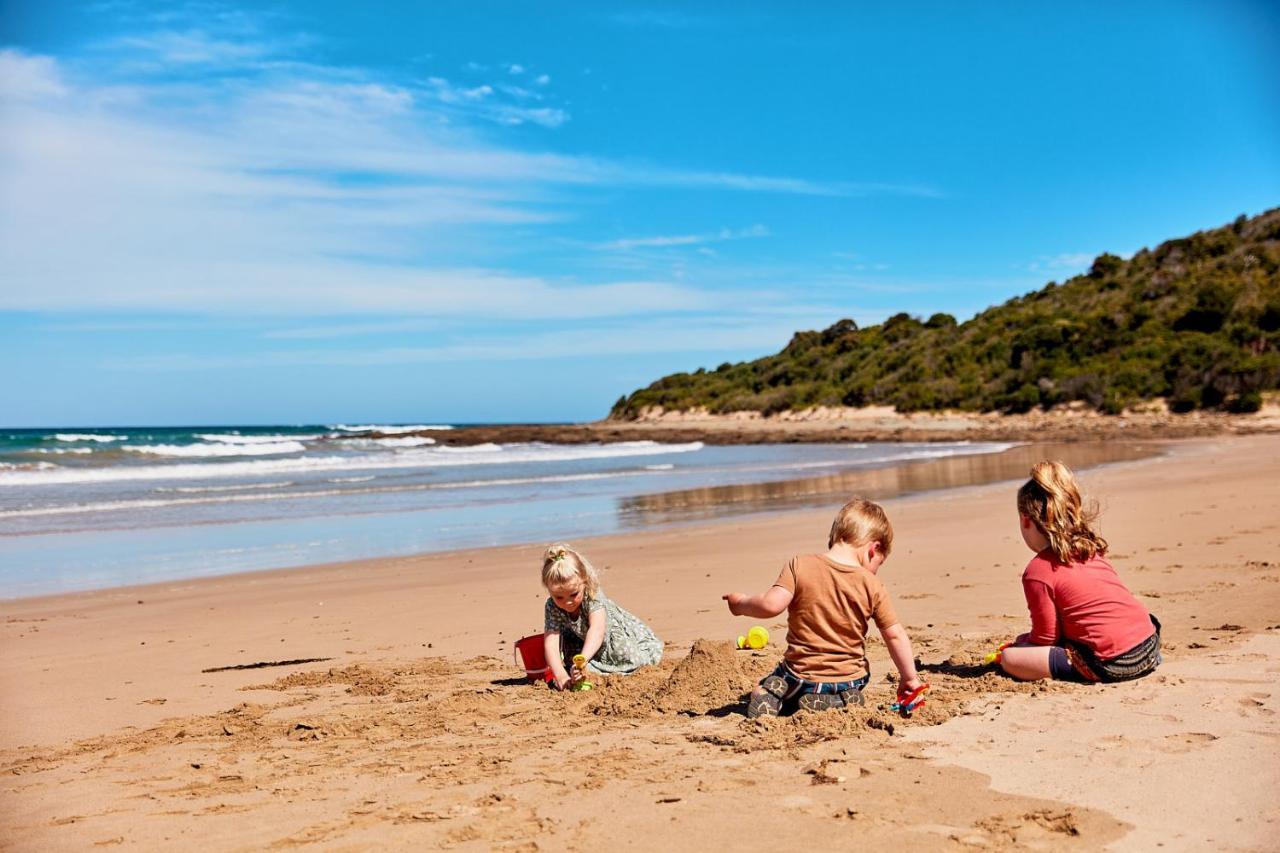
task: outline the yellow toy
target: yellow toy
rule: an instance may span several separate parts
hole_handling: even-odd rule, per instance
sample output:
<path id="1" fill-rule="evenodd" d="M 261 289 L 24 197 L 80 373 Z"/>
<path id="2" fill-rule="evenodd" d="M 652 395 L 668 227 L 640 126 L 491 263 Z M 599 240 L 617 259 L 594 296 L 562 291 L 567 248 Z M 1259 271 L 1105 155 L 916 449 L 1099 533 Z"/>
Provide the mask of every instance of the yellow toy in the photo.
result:
<path id="1" fill-rule="evenodd" d="M 758 626 L 753 626 L 745 636 L 740 635 L 737 639 L 736 646 L 739 650 L 751 649 L 752 650 L 759 650 L 764 648 L 769 642 L 769 633 L 764 627 Z"/>
<path id="2" fill-rule="evenodd" d="M 586 666 L 587 662 L 585 656 L 581 654 L 576 654 L 572 659 L 573 669 L 571 673 L 571 691 L 587 691 L 592 690 L 594 686 L 592 682 L 586 680 Z"/>
<path id="3" fill-rule="evenodd" d="M 983 661 L 984 665 L 990 665 L 998 663 L 1001 661 L 1003 651 L 1013 644 L 1011 643 L 1006 643 L 999 646 L 997 650 L 988 653 L 984 656 Z"/>

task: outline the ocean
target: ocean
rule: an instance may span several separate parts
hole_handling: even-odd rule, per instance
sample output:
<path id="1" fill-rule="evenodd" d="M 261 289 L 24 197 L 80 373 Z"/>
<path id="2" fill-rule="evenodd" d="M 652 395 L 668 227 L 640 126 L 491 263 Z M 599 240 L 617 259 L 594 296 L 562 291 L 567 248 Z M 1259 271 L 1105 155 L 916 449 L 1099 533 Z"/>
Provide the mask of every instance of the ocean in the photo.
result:
<path id="1" fill-rule="evenodd" d="M 522 443 L 446 447 L 436 439 L 454 424 L 334 424 L 330 425 L 67 429 L 0 429 L 0 599 L 345 560 L 476 547 L 580 538 L 756 511 L 831 504 L 845 484 L 821 479 L 910 461 L 1000 453 L 1013 445 L 980 442 L 709 446 L 699 442 L 664 444 L 648 441 L 574 445 Z M 803 481 L 804 488 L 767 487 Z"/>

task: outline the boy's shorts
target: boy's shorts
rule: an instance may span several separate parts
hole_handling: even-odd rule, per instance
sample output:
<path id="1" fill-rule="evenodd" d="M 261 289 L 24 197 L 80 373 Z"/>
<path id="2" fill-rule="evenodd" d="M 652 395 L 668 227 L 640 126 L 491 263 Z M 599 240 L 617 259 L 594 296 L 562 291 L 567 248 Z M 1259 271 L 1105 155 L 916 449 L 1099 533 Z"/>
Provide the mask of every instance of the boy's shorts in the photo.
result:
<path id="1" fill-rule="evenodd" d="M 869 683 L 870 670 L 863 676 L 857 679 L 837 682 L 816 682 L 805 679 L 793 672 L 783 660 L 777 666 L 773 672 L 759 683 L 763 686 L 765 679 L 776 676 L 781 678 L 787 683 L 787 693 L 780 698 L 785 702 L 796 700 L 799 696 L 810 693 L 819 694 L 838 694 L 849 690 L 860 691 Z"/>

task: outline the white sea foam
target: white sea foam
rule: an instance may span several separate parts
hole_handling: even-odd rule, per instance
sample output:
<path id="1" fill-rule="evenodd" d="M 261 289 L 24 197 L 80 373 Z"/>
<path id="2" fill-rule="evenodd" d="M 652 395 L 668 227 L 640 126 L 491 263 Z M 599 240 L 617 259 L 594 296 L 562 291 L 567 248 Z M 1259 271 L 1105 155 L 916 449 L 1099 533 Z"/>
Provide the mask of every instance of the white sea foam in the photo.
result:
<path id="1" fill-rule="evenodd" d="M 295 481 L 284 481 L 261 483 L 253 483 L 219 486 L 175 487 L 156 487 L 154 491 L 160 493 L 181 493 L 185 494 L 216 493 L 251 490 L 284 488 L 293 485 Z"/>
<path id="2" fill-rule="evenodd" d="M 197 438 L 210 442 L 218 443 L 244 445 L 279 443 L 289 441 L 306 441 L 313 440 L 323 437 L 319 434 L 307 435 L 253 435 L 247 436 L 236 433 L 228 434 L 196 434 Z"/>
<path id="3" fill-rule="evenodd" d="M 407 447 L 419 447 L 433 445 L 437 443 L 435 439 L 429 437 L 405 436 L 404 437 L 371 439 L 367 438 L 340 438 L 344 447 L 367 447 L 371 448 L 384 447 L 390 448 Z"/>
<path id="4" fill-rule="evenodd" d="M 451 430 L 455 428 L 449 425 L 356 425 L 336 424 L 329 427 L 333 429 L 348 432 L 376 432 L 391 435 L 421 431 L 438 430 Z"/>
<path id="5" fill-rule="evenodd" d="M 31 471 L 43 471 L 56 469 L 60 467 L 52 463 L 42 461 L 34 463 L 8 463 L 0 462 L 0 471 L 30 472 Z M 6 482 L 10 482 L 8 474 L 0 478 L 0 483 Z"/>
<path id="6" fill-rule="evenodd" d="M 645 466 L 645 470 L 654 471 L 665 471 L 674 469 L 674 464 L 667 463 L 669 464 L 663 464 L 649 465 Z"/>
<path id="7" fill-rule="evenodd" d="M 202 480 L 305 472 L 413 469 L 511 463 L 537 463 L 638 456 L 656 456 L 697 451 L 703 448 L 703 443 L 666 444 L 645 441 L 612 444 L 545 445 L 540 444 L 480 445 L 468 449 L 436 447 L 412 448 L 393 454 L 364 454 L 357 456 L 312 456 L 281 459 L 232 461 L 218 463 L 118 466 L 89 469 L 60 468 L 48 471 L 17 470 L 0 473 L 0 486 L 122 481 L 171 480 Z M 249 455 L 243 447 L 221 455 Z M 260 445 L 253 453 L 263 453 Z M 209 445 L 197 446 L 207 450 Z"/>
<path id="8" fill-rule="evenodd" d="M 300 441 L 274 441 L 270 443 L 256 444 L 235 444 L 219 443 L 180 445 L 167 444 L 149 445 L 123 445 L 122 449 L 130 452 L 161 456 L 178 457 L 218 457 L 272 455 L 305 452 L 306 448 Z"/>
<path id="9" fill-rule="evenodd" d="M 13 510 L 0 510 L 0 519 L 93 513 L 193 505 L 272 501 L 284 499 L 292 500 L 305 498 L 350 497 L 397 492 L 423 492 L 472 488 L 599 480 L 643 473 L 634 469 L 629 471 L 606 472 L 519 478 L 509 478 L 442 483 L 386 486 L 361 489 L 320 489 L 283 493 L 238 493 L 161 499 L 157 498 L 98 502 L 58 506 L 32 507 Z M 168 490 L 154 490 L 176 492 L 199 491 L 177 488 Z M 204 491 L 219 491 L 212 488 Z"/>
<path id="10" fill-rule="evenodd" d="M 52 437 L 56 440 L 66 442 L 81 442 L 86 441 L 104 443 L 125 440 L 128 436 L 116 435 L 82 434 L 78 433 L 58 433 Z"/>
<path id="11" fill-rule="evenodd" d="M 42 454 L 47 454 L 62 455 L 66 454 L 83 455 L 93 454 L 95 452 L 93 448 L 37 448 L 34 452 Z"/>

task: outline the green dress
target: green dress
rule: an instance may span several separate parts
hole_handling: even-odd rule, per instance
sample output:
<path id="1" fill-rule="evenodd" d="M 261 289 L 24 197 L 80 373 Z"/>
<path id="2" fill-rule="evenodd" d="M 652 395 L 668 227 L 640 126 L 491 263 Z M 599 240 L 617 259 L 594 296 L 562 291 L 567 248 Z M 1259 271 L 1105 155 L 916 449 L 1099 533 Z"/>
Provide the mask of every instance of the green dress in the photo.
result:
<path id="1" fill-rule="evenodd" d="M 594 598 L 585 599 L 575 618 L 556 606 L 550 596 L 545 602 L 545 632 L 559 632 L 566 661 L 580 651 L 589 626 L 588 613 L 603 609 L 606 615 L 606 629 L 602 645 L 588 665 L 588 669 L 601 674 L 630 674 L 642 666 L 660 663 L 664 645 L 642 620 L 619 606 L 599 590 Z"/>

